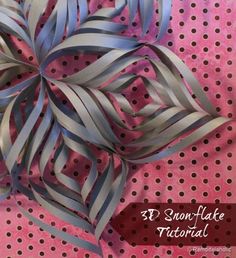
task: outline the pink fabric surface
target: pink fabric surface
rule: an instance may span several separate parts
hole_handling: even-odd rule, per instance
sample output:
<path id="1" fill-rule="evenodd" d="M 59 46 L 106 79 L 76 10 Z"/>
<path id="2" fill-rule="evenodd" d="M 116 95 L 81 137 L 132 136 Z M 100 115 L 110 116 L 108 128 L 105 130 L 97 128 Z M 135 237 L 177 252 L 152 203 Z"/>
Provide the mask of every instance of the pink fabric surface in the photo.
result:
<path id="1" fill-rule="evenodd" d="M 130 165 L 130 172 L 125 191 L 116 211 L 116 215 L 131 202 L 185 202 L 234 203 L 236 199 L 235 169 L 236 165 L 235 121 L 219 129 L 193 146 L 160 161 L 144 165 Z M 236 98 L 236 81 L 235 77 L 236 71 L 236 24 L 235 20 L 236 6 L 236 1 L 232 0 L 223 1 L 217 0 L 206 0 L 202 1 L 192 0 L 173 0 L 172 18 L 167 35 L 159 43 L 169 48 L 186 62 L 200 82 L 206 93 L 221 115 L 236 118 L 235 102 Z M 14 198 L 12 197 L 1 203 L 0 211 L 1 217 L 1 230 L 0 235 L 1 239 L 0 258 L 9 257 L 13 258 L 20 257 L 28 258 L 45 257 L 57 258 L 62 257 L 76 258 L 85 257 L 95 258 L 96 256 L 51 236 L 46 232 L 42 231 L 23 217 L 16 206 Z M 120 257 L 129 258 L 155 257 L 166 258 L 170 257 L 179 258 L 183 257 L 208 258 L 219 257 L 217 258 L 236 257 L 236 249 L 232 248 L 230 253 L 191 253 L 191 247 L 162 246 L 158 247 L 150 246 L 131 246 L 127 243 L 108 225 L 103 233 L 101 241 L 105 258 L 116 258 Z M 71 73 L 76 69 L 80 69 L 93 60 L 93 56 L 81 56 L 77 59 L 72 57 L 61 59 L 49 67 L 48 73 L 55 77 Z M 25 208 L 31 209 L 33 215 L 46 221 L 75 234 L 86 234 L 48 214 L 36 204 L 25 199 L 19 194 L 16 199 L 23 202 Z M 125 34 L 130 35 L 135 35 L 142 41 L 154 42 L 158 29 L 156 25 L 158 14 L 155 13 L 150 31 L 146 36 L 142 37 L 138 17 Z M 139 108 L 149 101 L 145 96 L 143 87 L 137 81 L 135 93 L 131 88 L 127 94 L 131 101 L 136 99 L 137 103 L 133 105 Z M 72 161 L 66 169 L 76 177 L 80 177 L 77 171 L 83 170 L 85 175 L 89 164 L 77 157 L 72 157 Z M 91 13 L 101 7 L 114 5 L 114 1 L 108 0 L 101 1 L 91 0 L 90 5 Z M 132 68 L 147 75 L 151 69 L 144 63 Z M 128 24 L 128 13 L 126 9 L 116 20 Z M 100 150 L 96 151 L 103 167 L 106 161 L 106 154 Z"/>

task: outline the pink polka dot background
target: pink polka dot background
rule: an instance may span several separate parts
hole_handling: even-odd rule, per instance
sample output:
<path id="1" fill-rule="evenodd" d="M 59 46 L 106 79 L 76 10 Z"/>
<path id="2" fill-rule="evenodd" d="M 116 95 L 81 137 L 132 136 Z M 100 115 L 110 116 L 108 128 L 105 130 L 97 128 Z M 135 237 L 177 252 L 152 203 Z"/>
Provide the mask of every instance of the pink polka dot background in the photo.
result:
<path id="1" fill-rule="evenodd" d="M 131 202 L 187 202 L 232 203 L 236 202 L 235 163 L 236 144 L 235 139 L 235 122 L 231 122 L 185 150 L 160 161 L 144 165 L 130 165 L 130 172 L 125 190 L 115 214 L 117 214 Z M 180 57 L 191 69 L 201 84 L 204 90 L 220 114 L 235 119 L 236 115 L 235 101 L 236 97 L 236 46 L 236 24 L 235 20 L 236 6 L 236 1 L 232 0 L 221 1 L 217 0 L 173 0 L 172 16 L 168 31 L 160 43 L 169 48 Z M 0 238 L 1 236 L 0 258 L 8 258 L 22 257 L 26 258 L 47 257 L 56 258 L 63 257 L 76 258 L 97 256 L 54 237 L 40 229 L 21 214 L 16 206 L 14 198 L 10 197 L 0 204 L 1 226 Z M 204 252 L 195 253 L 191 251 L 191 247 L 179 246 L 143 246 L 129 245 L 109 224 L 103 233 L 101 243 L 105 258 L 113 258 L 122 257 L 127 258 L 139 258 L 146 257 L 165 258 L 169 257 L 180 258 L 192 257 L 199 258 L 232 258 L 236 257 L 236 250 L 233 246 L 230 253 Z M 50 65 L 47 73 L 57 78 L 66 76 L 81 69 L 98 57 L 92 56 L 79 56 L 64 57 Z M 32 201 L 27 200 L 19 194 L 16 199 L 33 215 L 69 233 L 86 236 L 87 232 L 82 232 L 49 214 Z M 149 102 L 150 96 L 146 93 L 141 81 L 137 81 L 125 92 L 126 96 L 137 110 Z M 154 42 L 158 29 L 158 9 L 153 19 L 153 23 L 147 35 L 141 38 L 140 24 L 138 15 L 129 29 L 123 34 L 136 36 L 142 41 Z M 70 163 L 64 169 L 78 180 L 82 180 L 91 165 L 80 157 L 73 155 Z M 90 10 L 91 14 L 102 7 L 115 5 L 113 0 L 90 0 Z M 147 63 L 141 63 L 130 67 L 129 70 L 151 76 L 152 71 Z M 96 151 L 100 170 L 105 166 L 108 155 L 101 150 Z M 128 13 L 126 9 L 116 20 L 128 24 Z M 129 136 L 122 132 L 117 132 L 124 139 Z M 31 175 L 38 174 L 33 169 Z M 26 58 L 32 61 L 30 56 Z M 67 104 L 64 99 L 63 104 Z M 52 171 L 50 176 L 54 176 Z"/>

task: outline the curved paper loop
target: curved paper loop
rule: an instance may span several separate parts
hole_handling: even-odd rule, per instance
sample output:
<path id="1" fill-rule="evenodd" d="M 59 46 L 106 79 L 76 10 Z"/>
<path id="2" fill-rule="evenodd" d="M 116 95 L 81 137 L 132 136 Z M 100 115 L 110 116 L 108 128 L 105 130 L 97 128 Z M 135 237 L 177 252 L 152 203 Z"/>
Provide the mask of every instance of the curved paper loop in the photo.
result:
<path id="1" fill-rule="evenodd" d="M 133 20 L 140 9 L 143 32 L 147 32 L 152 20 L 154 0 L 115 0 L 115 7 L 103 8 L 88 16 L 88 2 L 84 0 L 57 0 L 52 11 L 49 0 L 28 0 L 22 1 L 0 0 L 0 116 L 0 144 L 1 156 L 8 170 L 0 175 L 0 180 L 7 176 L 11 177 L 11 186 L 0 186 L 0 200 L 8 197 L 11 191 L 15 194 L 17 190 L 39 204 L 47 211 L 59 219 L 91 234 L 94 238 L 94 242 L 68 234 L 34 217 L 19 205 L 21 212 L 40 227 L 52 234 L 89 251 L 102 256 L 102 252 L 99 240 L 103 231 L 113 214 L 118 204 L 125 186 L 129 163 L 143 163 L 155 161 L 182 150 L 231 120 L 219 115 L 191 71 L 174 53 L 163 46 L 138 42 L 137 39 L 120 35 L 125 26 L 110 20 L 122 12 L 127 5 L 130 11 L 130 19 Z M 54 60 L 64 55 L 72 55 L 76 51 L 82 53 L 100 53 L 101 57 L 85 68 L 65 78 L 52 79 L 46 72 L 47 66 Z M 69 162 L 72 152 L 88 161 L 90 165 L 85 181 L 81 182 L 65 172 L 64 167 Z M 141 83 L 150 98 L 149 102 L 139 110 L 135 108 L 124 92 L 135 83 Z M 21 60 L 20 56 L 14 48 L 14 38 L 9 38 L 7 34 L 14 35 L 30 47 L 38 61 L 37 65 Z M 172 0 L 159 0 L 160 26 L 158 40 L 164 35 L 169 23 Z M 98 172 L 97 158 L 91 145 L 95 145 L 107 153 L 107 164 L 101 173 Z M 132 64 L 142 65 L 144 61 L 153 71 L 154 76 L 150 78 L 142 74 L 129 72 Z M 128 142 L 123 142 L 115 132 L 120 129 L 135 137 Z M 30 172 L 33 166 L 38 166 L 41 183 L 36 183 Z M 30 188 L 23 185 L 19 178 L 20 173 L 27 173 Z M 49 179 L 47 175 L 50 165 L 50 160 L 53 160 L 54 179 Z M 138 117 L 139 123 L 134 119 L 136 126 L 127 124 L 123 116 L 130 118 Z M 152 57 L 140 55 L 145 48 L 154 51 Z M 121 145 L 128 147 L 129 152 L 119 152 Z M 66 99 L 69 105 L 62 105 L 61 96 Z M 18 74 L 21 81 L 11 83 Z M 43 20 L 44 26 L 39 26 Z"/>
<path id="2" fill-rule="evenodd" d="M 130 21 L 133 21 L 135 17 L 138 10 L 140 10 L 140 14 L 141 18 L 142 26 L 143 33 L 147 33 L 147 32 L 150 27 L 153 15 L 153 11 L 155 10 L 154 6 L 155 0 L 127 0 L 125 1 L 129 8 L 130 16 Z M 157 0 L 159 9 L 159 32 L 157 38 L 159 40 L 163 37 L 168 27 L 171 14 L 171 12 L 172 0 Z M 121 1 L 117 0 L 117 5 Z"/>

